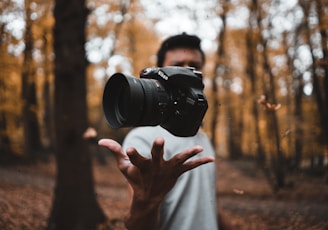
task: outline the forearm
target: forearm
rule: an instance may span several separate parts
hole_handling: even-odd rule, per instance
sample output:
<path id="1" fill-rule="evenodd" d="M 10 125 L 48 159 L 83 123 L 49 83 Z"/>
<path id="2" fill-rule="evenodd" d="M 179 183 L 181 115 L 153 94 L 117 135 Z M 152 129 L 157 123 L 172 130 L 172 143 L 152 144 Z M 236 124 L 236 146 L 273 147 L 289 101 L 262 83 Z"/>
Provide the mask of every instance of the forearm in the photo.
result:
<path id="1" fill-rule="evenodd" d="M 125 224 L 128 230 L 153 230 L 157 229 L 158 224 L 159 220 L 159 209 L 160 203 L 156 202 L 142 201 L 134 199 L 133 198 L 129 214 L 125 221 Z"/>

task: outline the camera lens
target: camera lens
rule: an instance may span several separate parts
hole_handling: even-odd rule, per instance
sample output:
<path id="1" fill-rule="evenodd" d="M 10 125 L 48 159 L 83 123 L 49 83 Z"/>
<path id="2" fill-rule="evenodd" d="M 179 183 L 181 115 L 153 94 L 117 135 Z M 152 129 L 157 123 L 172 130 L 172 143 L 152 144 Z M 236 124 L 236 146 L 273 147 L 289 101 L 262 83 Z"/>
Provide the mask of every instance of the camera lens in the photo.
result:
<path id="1" fill-rule="evenodd" d="M 109 125 L 113 128 L 150 125 L 157 125 L 165 119 L 165 117 L 170 99 L 170 97 L 161 83 L 154 79 L 145 79 L 126 76 L 121 73 L 116 73 L 107 82 L 104 90 L 103 99 L 103 108 L 106 119 Z"/>
<path id="2" fill-rule="evenodd" d="M 103 108 L 106 119 L 110 126 L 114 128 L 118 128 L 122 127 L 126 125 L 132 125 L 138 121 L 142 113 L 143 107 L 144 95 L 142 87 L 138 81 L 134 81 L 132 78 L 128 78 L 124 75 L 120 73 L 116 73 L 110 78 L 106 84 L 103 96 Z M 131 115 L 133 110 L 133 116 Z"/>
<path id="3" fill-rule="evenodd" d="M 128 109 L 130 94 L 130 90 L 129 92 L 128 87 L 123 87 L 118 93 L 118 98 L 115 100 L 119 100 L 118 101 L 114 103 L 115 108 L 114 110 L 116 114 L 116 117 L 118 117 L 118 120 L 122 121 L 126 120 L 128 113 Z"/>

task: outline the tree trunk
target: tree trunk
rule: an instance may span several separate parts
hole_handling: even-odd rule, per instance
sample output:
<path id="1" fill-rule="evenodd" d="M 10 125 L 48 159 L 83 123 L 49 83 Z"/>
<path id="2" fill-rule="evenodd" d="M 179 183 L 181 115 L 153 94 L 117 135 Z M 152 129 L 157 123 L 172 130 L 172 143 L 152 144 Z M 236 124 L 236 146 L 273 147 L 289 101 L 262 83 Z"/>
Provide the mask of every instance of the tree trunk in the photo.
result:
<path id="1" fill-rule="evenodd" d="M 217 141 L 217 137 L 216 133 L 218 120 L 219 108 L 220 104 L 218 98 L 219 92 L 217 84 L 217 77 L 220 73 L 224 74 L 225 68 L 223 61 L 225 58 L 224 42 L 225 36 L 226 15 L 228 8 L 228 4 L 229 3 L 224 0 L 221 2 L 223 9 L 222 15 L 220 15 L 222 19 L 222 29 L 218 36 L 218 40 L 219 44 L 217 51 L 216 61 L 214 71 L 212 82 L 212 86 L 213 104 L 212 109 L 211 132 L 211 141 L 215 149 L 216 149 Z M 223 69 L 220 72 L 219 69 Z"/>
<path id="2" fill-rule="evenodd" d="M 299 169 L 300 164 L 303 156 L 303 149 L 304 137 L 302 125 L 304 121 L 303 116 L 303 108 L 302 104 L 303 92 L 304 82 L 301 74 L 297 74 L 296 76 L 293 76 L 292 84 L 295 86 L 294 105 L 295 103 L 294 110 L 294 132 L 295 139 L 294 144 L 294 152 L 292 161 L 291 166 L 292 169 Z M 296 28 L 294 38 L 293 47 L 297 47 L 298 40 L 301 35 L 302 28 L 306 27 L 307 19 L 306 17 L 303 17 L 302 23 Z M 285 52 L 288 58 L 290 65 L 289 65 L 291 69 L 292 64 L 290 64 L 294 61 L 295 57 L 288 57 L 288 53 Z M 294 72 L 293 70 L 290 72 Z"/>
<path id="3" fill-rule="evenodd" d="M 7 56 L 6 58 L 7 50 L 6 52 L 7 47 L 3 42 L 3 40 L 0 40 L 0 69 L 2 70 L 0 73 L 0 144 L 0 162 L 6 162 L 11 155 L 12 154 L 11 145 L 10 139 L 7 130 L 7 122 L 6 115 L 7 113 L 4 105 L 8 104 L 7 100 L 6 95 L 6 83 L 5 78 L 9 76 L 7 76 L 8 72 L 6 71 L 5 71 L 7 66 L 8 69 Z M 4 37 L 4 25 L 1 25 L 0 30 L 0 37 Z"/>
<path id="4" fill-rule="evenodd" d="M 257 98 L 259 94 L 257 88 L 258 77 L 256 71 L 256 58 L 257 50 L 256 48 L 258 44 L 258 36 L 259 36 L 256 32 L 260 23 L 260 19 L 258 11 L 258 4 L 257 0 L 253 0 L 251 7 L 251 13 L 249 19 L 249 28 L 247 32 L 246 38 L 247 52 L 247 73 L 250 79 L 250 86 L 252 102 L 252 108 L 251 108 L 254 119 L 256 148 L 257 163 L 268 177 L 267 179 L 269 180 L 269 176 L 268 169 L 266 166 L 266 157 L 264 149 L 260 132 L 259 122 L 260 118 L 258 107 Z"/>
<path id="5" fill-rule="evenodd" d="M 30 18 L 31 13 L 30 6 L 30 2 L 29 0 L 25 2 L 26 21 L 25 38 L 25 45 L 23 66 L 22 79 L 22 95 L 23 105 L 22 116 L 24 131 L 24 149 L 26 157 L 30 160 L 35 160 L 38 154 L 41 154 L 43 150 L 40 137 L 40 133 L 37 112 L 36 82 L 36 73 L 33 61 L 32 54 L 33 49 L 32 26 L 32 22 Z"/>
<path id="6" fill-rule="evenodd" d="M 281 141 L 278 118 L 274 107 L 266 110 L 266 117 L 267 127 L 266 125 L 268 137 L 271 141 L 269 142 L 270 164 L 271 162 L 270 168 L 273 174 L 274 178 L 273 185 L 273 189 L 276 193 L 281 187 L 282 189 L 285 185 L 285 180 L 286 174 L 285 165 L 286 161 L 282 150 Z M 259 28 L 259 32 L 262 36 L 260 36 L 260 41 L 263 46 L 262 56 L 263 64 L 263 69 L 264 73 L 262 85 L 265 97 L 265 101 L 274 104 L 278 104 L 276 98 L 276 87 L 272 70 L 270 65 L 268 52 L 269 52 L 267 44 L 268 40 L 263 37 L 263 32 L 262 24 L 258 23 Z M 269 22 L 269 29 L 271 25 L 271 22 Z M 269 77 L 265 80 L 265 75 Z M 263 17 L 260 14 L 259 18 Z"/>
<path id="7" fill-rule="evenodd" d="M 281 146 L 281 139 L 279 129 L 278 117 L 277 116 L 276 111 L 272 110 L 266 110 L 267 123 L 267 127 L 268 137 L 273 140 L 271 144 L 272 148 L 271 149 L 271 166 L 275 177 L 276 183 L 275 191 L 277 191 L 285 186 L 285 158 Z M 264 42 L 263 57 L 264 70 L 269 76 L 266 93 L 268 93 L 269 97 L 273 104 L 278 104 L 275 96 L 276 90 L 273 73 L 272 73 L 269 62 L 267 51 L 268 53 L 266 42 Z"/>
<path id="8" fill-rule="evenodd" d="M 328 123 L 327 119 L 328 113 L 328 49 L 327 42 L 328 44 L 327 24 L 327 20 L 325 20 L 327 13 L 325 10 L 327 7 L 327 2 L 320 0 L 316 0 L 316 7 L 318 15 L 320 32 L 321 38 L 322 51 L 323 53 L 322 62 L 320 67 L 324 69 L 324 74 L 323 87 L 321 87 L 322 91 L 322 102 L 320 111 L 322 114 L 320 115 L 322 120 L 321 122 L 323 126 L 322 130 L 323 134 L 323 143 L 325 146 L 327 150 L 328 146 Z"/>
<path id="9" fill-rule="evenodd" d="M 291 164 L 294 169 L 298 169 L 300 165 L 302 159 L 303 145 L 303 132 L 301 124 L 303 123 L 302 103 L 303 87 L 304 86 L 303 81 L 301 76 L 299 76 L 297 80 L 298 87 L 295 91 L 295 107 L 294 111 L 295 121 L 295 148 L 294 159 L 295 163 Z M 296 80 L 297 79 L 293 80 L 296 81 Z"/>
<path id="10" fill-rule="evenodd" d="M 50 48 L 49 48 L 52 43 L 50 44 L 52 37 L 48 28 L 44 31 L 43 41 L 44 39 L 44 45 L 43 50 L 45 58 L 44 65 L 44 69 L 45 79 L 43 87 L 44 111 L 43 117 L 45 138 L 47 139 L 47 143 L 45 147 L 47 151 L 52 152 L 53 150 L 54 145 L 55 141 L 54 132 L 54 126 L 53 122 L 54 118 L 53 113 L 54 112 L 53 105 L 53 94 L 51 85 L 52 81 L 51 75 L 52 73 L 52 63 L 50 59 L 49 60 L 49 56 L 51 52 Z"/>
<path id="11" fill-rule="evenodd" d="M 233 103 L 229 103 L 229 105 L 227 105 L 227 116 L 229 133 L 228 138 L 228 144 L 229 158 L 233 160 L 236 160 L 242 157 L 242 152 L 241 148 L 242 144 L 242 138 L 243 126 L 242 117 L 237 117 L 235 112 L 235 108 L 233 107 Z M 231 90 L 229 88 L 229 92 L 226 93 L 226 97 L 225 101 L 229 101 L 232 102 L 236 100 L 233 97 Z M 242 108 L 238 108 L 239 111 Z"/>
<path id="12" fill-rule="evenodd" d="M 5 163 L 6 163 L 10 160 L 12 152 L 11 147 L 10 139 L 7 133 L 7 129 L 5 112 L 4 110 L 0 110 L 0 144 L 1 142 L 0 149 L 0 162 Z M 2 89 L 0 89 L 0 99 L 2 96 Z M 0 103 L 3 103 L 2 100 L 0 100 Z M 1 84 L 1 80 L 0 82 Z"/>
<path id="13" fill-rule="evenodd" d="M 56 181 L 55 196 L 48 224 L 48 229 L 53 229 L 60 230 L 64 229 L 75 230 L 82 230 L 95 229 L 106 220 L 105 216 L 98 203 L 95 195 L 91 161 L 91 157 L 88 151 L 87 144 L 82 136 L 87 127 L 86 83 L 86 62 L 84 46 L 85 42 L 85 26 L 87 15 L 87 11 L 84 0 L 76 1 L 56 0 L 54 11 L 55 20 L 56 20 L 54 31 L 54 48 L 56 57 L 55 62 L 55 125 L 56 141 L 55 150 L 57 161 L 57 176 Z"/>
<path id="14" fill-rule="evenodd" d="M 326 89 L 320 85 L 322 85 L 318 75 L 317 67 L 313 64 L 311 67 L 312 76 L 313 84 L 313 93 L 316 101 L 317 107 L 319 114 L 319 122 L 321 129 L 320 128 L 319 141 L 320 145 L 323 146 L 327 145 L 328 137 L 327 139 L 328 133 L 327 108 L 327 102 L 325 99 L 325 93 Z M 314 53 L 314 47 L 311 40 L 311 30 L 308 20 L 305 27 L 305 31 L 306 39 L 311 51 L 311 58 L 313 63 L 316 63 L 316 59 Z M 301 6 L 302 6 L 305 15 L 305 19 L 310 17 L 310 12 L 311 2 L 302 2 Z M 323 164 L 324 148 L 319 148 L 320 150 L 317 155 L 319 159 Z M 326 34 L 322 28 L 320 35 L 321 34 L 323 40 L 325 40 Z M 322 46 L 323 53 L 325 56 L 327 51 L 326 44 L 324 44 L 323 48 Z M 325 76 L 326 78 L 328 75 L 326 71 L 328 71 L 324 64 Z M 320 1 L 316 1 L 319 8 Z M 320 19 L 320 11 L 318 7 L 318 13 Z M 321 167 L 324 165 L 318 165 Z"/>

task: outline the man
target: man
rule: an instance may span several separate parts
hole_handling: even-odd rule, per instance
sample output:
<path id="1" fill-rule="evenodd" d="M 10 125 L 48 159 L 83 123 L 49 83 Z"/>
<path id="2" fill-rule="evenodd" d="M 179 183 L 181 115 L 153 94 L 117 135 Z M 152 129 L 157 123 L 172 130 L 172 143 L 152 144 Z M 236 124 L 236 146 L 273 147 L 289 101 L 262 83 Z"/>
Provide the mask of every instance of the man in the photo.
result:
<path id="1" fill-rule="evenodd" d="M 218 224 L 216 200 L 216 176 L 215 153 L 208 139 L 202 131 L 191 137 L 176 137 L 160 126 L 155 127 L 139 127 L 132 130 L 126 137 L 122 148 L 115 140 L 105 139 L 99 140 L 99 145 L 106 147 L 114 153 L 116 158 L 118 167 L 126 178 L 132 189 L 132 200 L 129 214 L 126 220 L 126 228 L 134 229 L 189 230 L 213 230 L 218 229 Z M 184 33 L 166 39 L 162 44 L 157 54 L 157 63 L 158 67 L 173 66 L 193 67 L 201 72 L 205 61 L 205 56 L 200 46 L 200 39 L 196 36 L 188 35 Z"/>

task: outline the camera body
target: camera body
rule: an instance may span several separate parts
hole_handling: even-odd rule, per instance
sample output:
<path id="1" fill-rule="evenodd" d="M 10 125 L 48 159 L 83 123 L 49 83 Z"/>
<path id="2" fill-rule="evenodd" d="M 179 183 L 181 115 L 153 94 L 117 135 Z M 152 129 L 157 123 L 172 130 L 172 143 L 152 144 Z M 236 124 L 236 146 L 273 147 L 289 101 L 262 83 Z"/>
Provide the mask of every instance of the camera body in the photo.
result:
<path id="1" fill-rule="evenodd" d="M 140 73 L 140 78 L 125 75 L 121 73 L 116 73 L 110 77 L 105 86 L 103 97 L 103 108 L 106 119 L 110 127 L 114 128 L 144 126 L 151 126 L 160 125 L 171 133 L 176 136 L 185 137 L 192 136 L 196 134 L 201 124 L 208 107 L 206 98 L 203 92 L 204 86 L 202 80 L 202 73 L 192 68 L 188 68 L 173 66 L 165 67 L 152 67 L 143 69 Z"/>

